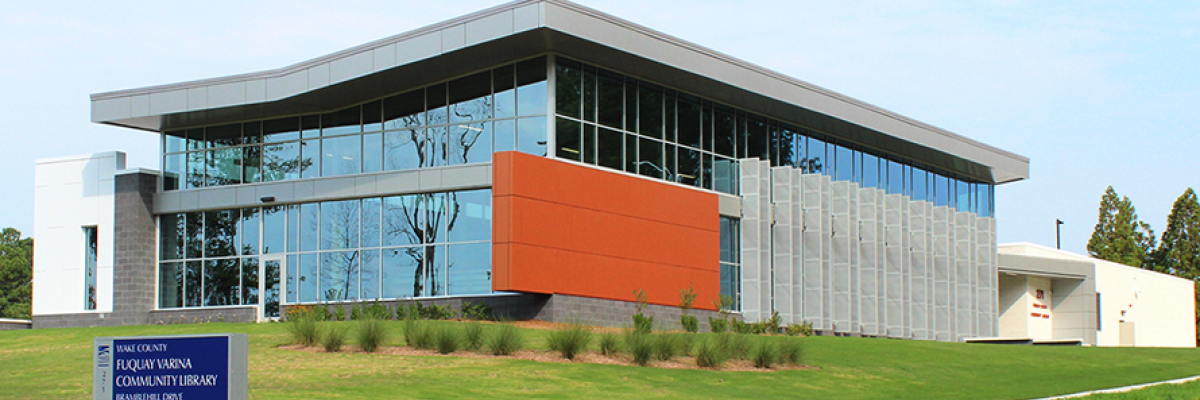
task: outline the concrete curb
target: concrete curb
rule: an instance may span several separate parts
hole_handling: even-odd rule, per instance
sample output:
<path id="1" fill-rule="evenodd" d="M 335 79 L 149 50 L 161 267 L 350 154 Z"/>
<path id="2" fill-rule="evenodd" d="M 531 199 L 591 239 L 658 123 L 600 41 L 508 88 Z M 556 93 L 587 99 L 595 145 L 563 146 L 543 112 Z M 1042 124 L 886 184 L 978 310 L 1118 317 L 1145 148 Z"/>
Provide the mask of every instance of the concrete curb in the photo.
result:
<path id="1" fill-rule="evenodd" d="M 1121 387 L 1083 392 L 1059 396 L 1036 399 L 1034 400 L 1053 400 L 1079 398 L 1096 394 L 1122 393 L 1145 388 L 1166 384 L 1180 384 L 1200 380 L 1200 375 L 1188 377 L 1171 380 Z"/>

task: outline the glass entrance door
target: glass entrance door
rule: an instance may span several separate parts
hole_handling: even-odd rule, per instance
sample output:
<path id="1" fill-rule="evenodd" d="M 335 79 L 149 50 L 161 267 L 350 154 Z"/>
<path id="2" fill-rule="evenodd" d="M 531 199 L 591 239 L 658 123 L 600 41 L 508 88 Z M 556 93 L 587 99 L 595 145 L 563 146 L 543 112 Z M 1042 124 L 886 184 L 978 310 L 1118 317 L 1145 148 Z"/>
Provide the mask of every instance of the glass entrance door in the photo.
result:
<path id="1" fill-rule="evenodd" d="M 261 258 L 259 276 L 263 277 L 259 281 L 259 291 L 262 295 L 259 298 L 259 309 L 260 311 L 259 320 L 278 320 L 280 316 L 281 290 L 280 277 L 286 266 L 286 258 L 282 255 L 266 255 Z"/>

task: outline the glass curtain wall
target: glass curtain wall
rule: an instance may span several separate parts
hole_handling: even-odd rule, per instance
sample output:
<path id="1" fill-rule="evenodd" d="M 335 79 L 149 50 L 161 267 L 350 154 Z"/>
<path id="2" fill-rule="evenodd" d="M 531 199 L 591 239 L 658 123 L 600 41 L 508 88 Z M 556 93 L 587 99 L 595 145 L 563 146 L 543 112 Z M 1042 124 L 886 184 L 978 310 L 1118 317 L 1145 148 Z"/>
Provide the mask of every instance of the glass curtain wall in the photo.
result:
<path id="1" fill-rule="evenodd" d="M 495 68 L 452 80 L 330 112 L 169 131 L 163 134 L 163 191 L 173 190 L 434 167 L 491 161 L 493 151 L 515 150 L 545 156 L 547 99 L 546 60 L 541 57 Z"/>
<path id="2" fill-rule="evenodd" d="M 751 157 L 771 161 L 773 166 L 791 166 L 812 173 L 825 174 L 836 180 L 853 181 L 864 187 L 877 188 L 988 217 L 993 216 L 992 185 L 958 178 L 914 162 L 840 141 L 812 130 L 763 117 L 686 93 L 559 56 L 555 63 L 555 157 L 577 161 L 726 193 L 738 194 L 737 159 Z M 928 181 L 912 182 L 913 170 Z"/>
<path id="3" fill-rule="evenodd" d="M 484 294 L 491 293 L 491 190 L 483 189 L 322 202 L 293 205 L 160 215 L 160 308 L 198 307 L 259 304 L 259 280 L 264 282 L 266 305 L 277 309 L 281 294 L 289 304 L 324 302 Z M 286 255 L 286 273 L 259 275 L 259 264 L 263 255 Z"/>

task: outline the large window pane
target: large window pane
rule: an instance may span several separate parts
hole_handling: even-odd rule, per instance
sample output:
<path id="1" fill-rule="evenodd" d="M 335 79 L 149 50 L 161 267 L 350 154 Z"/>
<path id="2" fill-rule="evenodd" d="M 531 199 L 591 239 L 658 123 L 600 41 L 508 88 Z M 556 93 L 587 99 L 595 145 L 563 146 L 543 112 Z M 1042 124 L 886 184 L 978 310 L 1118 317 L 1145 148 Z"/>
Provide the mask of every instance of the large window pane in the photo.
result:
<path id="1" fill-rule="evenodd" d="M 702 175 L 701 166 L 701 152 L 689 149 L 679 148 L 678 159 L 678 182 L 694 186 L 700 186 L 700 176 Z"/>
<path id="2" fill-rule="evenodd" d="M 731 194 L 739 194 L 738 173 L 738 164 L 734 160 L 722 157 L 715 157 L 713 165 L 713 190 Z"/>
<path id="3" fill-rule="evenodd" d="M 322 162 L 322 176 L 336 176 L 356 174 L 360 172 L 361 164 L 361 136 L 356 135 L 322 139 L 322 148 L 324 155 Z"/>
<path id="4" fill-rule="evenodd" d="M 367 134 L 363 136 L 362 155 L 362 173 L 369 173 L 382 171 L 383 134 L 379 133 Z"/>
<path id="5" fill-rule="evenodd" d="M 187 151 L 187 141 L 185 137 L 186 133 L 185 131 L 174 131 L 172 132 L 167 132 L 163 134 L 164 138 L 163 153 L 169 153 Z"/>
<path id="6" fill-rule="evenodd" d="M 664 130 L 663 125 L 663 97 L 661 88 L 650 86 L 643 82 L 639 89 L 639 96 L 638 133 L 647 136 L 662 139 Z"/>
<path id="7" fill-rule="evenodd" d="M 603 70 L 599 70 L 598 93 L 598 122 L 602 125 L 619 129 L 623 129 L 624 111 L 624 85 L 621 75 Z"/>
<path id="8" fill-rule="evenodd" d="M 242 209 L 242 226 L 239 233 L 240 239 L 240 255 L 255 255 L 259 254 L 260 226 L 260 216 L 258 208 Z"/>
<path id="9" fill-rule="evenodd" d="M 159 267 L 159 308 L 178 308 L 183 306 L 184 286 L 184 264 L 179 262 L 172 262 L 170 263 L 162 263 Z"/>
<path id="10" fill-rule="evenodd" d="M 297 285 L 298 297 L 299 301 L 308 303 L 319 301 L 321 298 L 318 291 L 318 255 L 309 253 L 299 255 L 299 264 L 298 268 L 299 276 Z M 292 268 L 291 264 L 288 268 Z"/>
<path id="11" fill-rule="evenodd" d="M 482 240 L 480 241 L 491 240 L 491 220 L 492 216 L 491 201 L 491 190 L 481 189 L 464 191 L 450 192 L 447 196 L 449 203 L 450 220 L 447 241 L 456 242 Z"/>
<path id="12" fill-rule="evenodd" d="M 862 183 L 863 187 L 876 188 L 883 188 L 880 184 L 879 162 L 879 158 L 871 154 L 863 153 L 862 159 L 863 163 L 861 167 L 862 173 Z"/>
<path id="13" fill-rule="evenodd" d="M 420 273 L 420 260 L 424 253 L 422 247 L 401 247 L 383 249 L 382 264 L 382 293 L 384 298 L 406 298 L 417 297 L 421 295 L 419 282 L 417 278 Z"/>
<path id="14" fill-rule="evenodd" d="M 203 284 L 204 292 L 204 306 L 213 306 L 236 305 L 240 304 L 240 274 L 238 258 L 228 258 L 226 259 L 208 260 L 204 262 Z"/>
<path id="15" fill-rule="evenodd" d="M 547 101 L 546 68 L 545 58 L 538 58 L 518 63 L 516 73 L 518 89 L 517 88 L 518 115 L 525 116 L 542 115 L 546 114 Z"/>
<path id="16" fill-rule="evenodd" d="M 381 234 L 380 225 L 381 227 L 381 216 L 382 198 L 366 198 L 362 200 L 362 228 L 361 247 L 376 247 L 380 246 Z"/>
<path id="17" fill-rule="evenodd" d="M 239 184 L 242 183 L 242 150 L 239 148 L 221 148 L 208 151 L 208 163 L 207 167 L 208 182 L 207 186 L 219 186 Z"/>
<path id="18" fill-rule="evenodd" d="M 376 132 L 382 130 L 382 101 L 377 100 L 363 105 L 362 107 L 363 129 L 364 132 Z"/>
<path id="19" fill-rule="evenodd" d="M 321 153 L 321 140 L 306 140 L 301 143 L 301 150 L 299 166 L 300 168 L 301 178 L 314 178 L 319 177 L 321 171 L 320 164 L 322 158 Z"/>
<path id="20" fill-rule="evenodd" d="M 918 168 L 912 168 L 911 191 L 911 197 L 915 200 L 921 201 L 930 200 L 929 191 L 929 175 L 925 170 Z"/>
<path id="21" fill-rule="evenodd" d="M 447 165 L 448 153 L 449 147 L 448 128 L 444 126 L 430 128 L 426 130 L 427 136 L 427 151 L 430 156 L 422 166 L 443 166 Z"/>
<path id="22" fill-rule="evenodd" d="M 663 143 L 644 138 L 641 138 L 639 142 L 639 162 L 638 170 L 641 175 L 658 178 L 662 178 L 665 171 L 663 159 Z"/>
<path id="23" fill-rule="evenodd" d="M 192 212 L 186 214 L 186 258 L 198 258 L 202 257 L 204 248 L 204 212 Z"/>
<path id="24" fill-rule="evenodd" d="M 320 242 L 318 241 L 321 228 L 320 219 L 320 207 L 318 203 L 309 203 L 300 205 L 299 212 L 299 229 L 300 251 L 313 251 L 318 250 Z"/>
<path id="25" fill-rule="evenodd" d="M 425 105 L 424 90 L 420 89 L 390 97 L 384 100 L 384 128 L 388 130 L 419 127 L 425 125 Z"/>
<path id="26" fill-rule="evenodd" d="M 280 280 L 281 266 L 279 260 L 264 260 L 263 273 L 263 285 L 264 291 L 262 294 L 263 299 L 264 315 L 269 318 L 276 318 L 280 316 Z"/>
<path id="27" fill-rule="evenodd" d="M 834 179 L 842 181 L 852 181 L 855 179 L 854 172 L 854 152 L 850 148 L 843 146 L 835 146 L 835 161 L 836 165 L 834 173 Z"/>
<path id="28" fill-rule="evenodd" d="M 187 154 L 173 154 L 164 156 L 163 165 L 163 190 L 167 191 L 180 189 L 183 184 L 182 180 L 186 178 L 187 172 L 185 168 L 186 166 Z"/>
<path id="29" fill-rule="evenodd" d="M 719 230 L 720 228 L 720 261 L 730 263 L 740 263 L 740 220 L 727 217 L 720 217 Z"/>
<path id="30" fill-rule="evenodd" d="M 256 305 L 259 303 L 259 259 L 255 257 L 242 259 L 241 270 L 241 304 Z"/>
<path id="31" fill-rule="evenodd" d="M 446 245 L 424 246 L 424 254 L 425 265 L 423 270 L 424 278 L 424 284 L 423 288 L 425 296 L 439 296 L 446 295 L 446 276 L 447 272 L 446 255 Z"/>
<path id="32" fill-rule="evenodd" d="M 600 128 L 598 133 L 597 154 L 598 164 L 605 167 L 620 170 L 623 168 L 623 134 L 617 131 L 605 128 Z"/>
<path id="33" fill-rule="evenodd" d="M 448 118 L 446 84 L 439 84 L 428 87 L 425 91 L 426 99 L 426 109 L 427 123 L 430 125 L 438 125 L 448 123 Z"/>
<path id="34" fill-rule="evenodd" d="M 360 299 L 364 300 L 381 299 L 380 284 L 381 275 L 380 270 L 380 251 L 372 249 L 360 251 L 361 261 L 360 269 L 361 285 Z"/>
<path id="35" fill-rule="evenodd" d="M 262 181 L 262 155 L 263 147 L 257 146 L 248 146 L 242 148 L 242 162 L 244 183 L 254 183 Z"/>
<path id="36" fill-rule="evenodd" d="M 597 119 L 596 113 L 597 101 L 597 94 L 596 87 L 597 83 L 596 68 L 589 65 L 584 65 L 583 94 L 583 119 L 587 121 L 595 123 Z"/>
<path id="37" fill-rule="evenodd" d="M 425 198 L 422 194 L 406 195 L 383 198 L 384 213 L 383 218 L 383 230 L 384 246 L 397 246 L 421 244 L 422 231 L 427 217 L 422 206 Z"/>
<path id="38" fill-rule="evenodd" d="M 339 252 L 329 252 L 321 253 L 321 266 L 320 287 L 323 301 L 357 300 L 359 297 L 359 259 L 357 251 L 343 251 Z"/>
<path id="39" fill-rule="evenodd" d="M 678 102 L 678 130 L 677 134 L 679 144 L 692 147 L 698 149 L 702 147 L 701 142 L 701 126 L 700 124 L 701 112 L 700 100 L 684 94 L 680 94 Z"/>
<path id="40" fill-rule="evenodd" d="M 358 105 L 338 111 L 327 113 L 321 115 L 322 132 L 322 136 L 328 136 L 362 132 L 360 116 L 361 109 Z"/>
<path id="41" fill-rule="evenodd" d="M 423 206 L 427 215 L 426 224 L 421 234 L 422 242 L 426 244 L 445 242 L 445 237 L 447 226 L 450 217 L 446 193 L 432 193 L 424 195 L 425 199 Z"/>
<path id="42" fill-rule="evenodd" d="M 516 96 L 514 70 L 514 66 L 503 66 L 493 70 L 494 112 L 495 118 L 508 118 L 516 115 Z"/>
<path id="43" fill-rule="evenodd" d="M 198 307 L 202 305 L 203 293 L 203 262 L 199 261 L 190 261 L 186 263 L 185 280 L 185 307 Z"/>
<path id="44" fill-rule="evenodd" d="M 581 141 L 582 152 L 581 157 L 581 161 L 586 163 L 593 164 L 597 164 L 596 146 L 597 126 L 590 124 L 583 124 L 583 135 Z"/>
<path id="45" fill-rule="evenodd" d="M 321 217 L 321 250 L 359 248 L 359 200 L 345 200 L 337 201 L 322 202 L 320 207 Z"/>
<path id="46" fill-rule="evenodd" d="M 498 120 L 494 122 L 494 152 L 511 151 L 516 149 L 516 120 Z"/>
<path id="47" fill-rule="evenodd" d="M 492 117 L 491 92 L 492 79 L 490 70 L 449 82 L 450 109 L 450 122 L 455 123 L 484 120 Z"/>
<path id="48" fill-rule="evenodd" d="M 572 160 L 579 161 L 582 153 L 580 140 L 581 134 L 581 123 L 561 117 L 557 118 L 556 129 L 556 154 L 558 158 L 568 159 Z"/>
<path id="49" fill-rule="evenodd" d="M 448 254 L 449 285 L 448 295 L 471 295 L 491 293 L 491 243 L 475 243 L 471 244 L 450 245 L 446 247 Z"/>
<path id="50" fill-rule="evenodd" d="M 888 193 L 895 194 L 901 194 L 905 193 L 904 184 L 905 184 L 904 173 L 904 166 L 897 162 L 888 160 L 886 161 L 887 169 L 887 187 Z"/>
<path id="51" fill-rule="evenodd" d="M 424 129 L 413 129 L 409 130 L 393 131 L 384 133 L 384 170 L 399 170 L 414 169 L 427 164 L 429 155 Z"/>
<path id="52" fill-rule="evenodd" d="M 264 121 L 263 128 L 264 142 L 268 143 L 294 140 L 300 138 L 299 127 L 300 118 L 296 117 L 289 117 L 279 119 Z"/>
<path id="53" fill-rule="evenodd" d="M 555 96 L 556 106 L 556 112 L 560 115 L 568 116 L 577 119 L 582 118 L 582 72 L 578 63 L 567 60 L 559 60 L 556 69 L 556 92 Z"/>
<path id="54" fill-rule="evenodd" d="M 971 211 L 971 192 L 968 182 L 956 179 L 952 181 L 956 187 L 955 193 L 956 199 L 955 203 L 957 211 Z"/>
<path id="55" fill-rule="evenodd" d="M 533 118 L 523 118 L 518 120 L 517 127 L 517 151 L 544 157 L 547 155 L 546 148 L 546 121 L 545 117 L 537 117 Z"/>
<path id="56" fill-rule="evenodd" d="M 288 143 L 266 144 L 262 147 L 262 181 L 267 182 L 283 180 L 298 179 L 300 176 L 300 169 L 305 166 L 301 164 L 300 154 L 301 142 L 286 142 Z"/>
<path id="57" fill-rule="evenodd" d="M 165 260 L 174 260 L 184 258 L 187 227 L 184 214 L 164 214 L 160 216 L 159 224 L 160 228 L 160 259 Z"/>
<path id="58" fill-rule="evenodd" d="M 824 141 L 810 137 L 807 140 L 807 149 L 805 159 L 803 159 L 803 168 L 806 173 L 825 174 L 829 175 L 829 170 L 827 167 L 829 163 L 826 157 L 826 151 L 827 145 Z"/>
<path id="59" fill-rule="evenodd" d="M 491 161 L 491 134 L 490 130 L 491 122 L 474 122 L 476 123 L 452 125 L 449 129 L 449 165 Z"/>
<path id="60" fill-rule="evenodd" d="M 285 241 L 287 236 L 286 223 L 286 218 L 287 214 L 283 206 L 275 207 L 263 207 L 263 214 L 262 253 L 266 254 L 281 253 L 285 251 Z"/>
<path id="61" fill-rule="evenodd" d="M 752 158 L 757 158 L 761 160 L 770 160 L 768 149 L 770 146 L 770 140 L 766 122 L 752 118 L 748 118 L 746 126 L 746 144 L 747 142 L 746 156 Z"/>
<path id="62" fill-rule="evenodd" d="M 204 212 L 205 216 L 204 232 L 205 240 L 204 253 L 205 257 L 220 257 L 237 255 L 237 249 L 238 243 L 237 238 L 239 217 L 239 210 L 220 210 Z"/>
<path id="63" fill-rule="evenodd" d="M 716 110 L 714 117 L 715 153 L 728 157 L 735 157 L 736 132 L 735 125 L 736 120 L 733 114 L 724 110 Z"/>
<path id="64" fill-rule="evenodd" d="M 209 127 L 205 129 L 206 140 L 209 144 L 209 148 L 215 148 L 232 146 L 241 144 L 241 124 L 229 124 L 227 125 L 215 126 Z"/>
<path id="65" fill-rule="evenodd" d="M 263 142 L 262 129 L 262 121 L 253 121 L 251 122 L 242 123 L 242 144 L 258 144 Z"/>

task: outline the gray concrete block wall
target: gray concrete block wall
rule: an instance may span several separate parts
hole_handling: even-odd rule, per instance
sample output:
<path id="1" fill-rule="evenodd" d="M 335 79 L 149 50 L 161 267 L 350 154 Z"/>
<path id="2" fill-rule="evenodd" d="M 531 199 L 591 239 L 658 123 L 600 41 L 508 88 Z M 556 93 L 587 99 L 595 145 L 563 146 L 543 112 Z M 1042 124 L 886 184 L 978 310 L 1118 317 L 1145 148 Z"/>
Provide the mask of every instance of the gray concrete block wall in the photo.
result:
<path id="1" fill-rule="evenodd" d="M 637 311 L 636 303 L 556 294 L 550 297 L 535 319 L 559 323 L 577 323 L 613 327 L 632 327 L 632 317 Z M 643 315 L 654 318 L 654 328 L 661 330 L 681 330 L 680 320 L 683 312 L 677 307 L 664 306 L 649 304 L 643 311 Z M 714 311 L 693 309 L 688 312 L 699 320 L 701 333 L 710 331 L 709 317 L 716 319 L 726 317 L 720 313 Z M 742 319 L 738 313 L 727 316 L 732 319 Z"/>
<path id="2" fill-rule="evenodd" d="M 227 322 L 248 323 L 257 321 L 258 310 L 257 306 L 241 306 L 239 307 L 204 308 L 155 310 L 148 313 L 148 323 L 160 325 L 208 323 L 213 322 Z"/>

